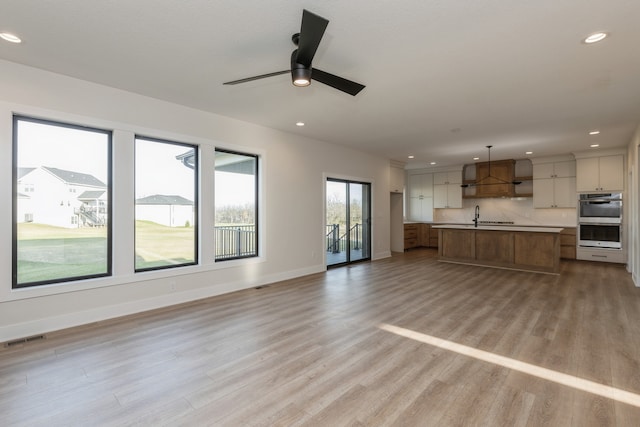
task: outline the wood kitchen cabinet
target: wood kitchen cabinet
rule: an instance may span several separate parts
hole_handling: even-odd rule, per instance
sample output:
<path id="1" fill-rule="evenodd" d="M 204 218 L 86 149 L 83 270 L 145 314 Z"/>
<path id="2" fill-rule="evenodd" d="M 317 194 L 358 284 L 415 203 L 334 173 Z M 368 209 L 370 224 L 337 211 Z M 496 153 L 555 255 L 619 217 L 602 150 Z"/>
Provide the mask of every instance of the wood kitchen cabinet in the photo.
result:
<path id="1" fill-rule="evenodd" d="M 428 247 L 429 245 L 429 241 L 431 226 L 430 224 L 422 223 L 420 225 L 419 223 L 418 234 L 419 235 L 418 244 L 419 246 Z"/>
<path id="2" fill-rule="evenodd" d="M 414 248 L 418 246 L 418 235 L 419 237 L 418 230 L 420 224 L 416 223 L 410 223 L 408 224 L 404 224 L 404 248 L 405 250 Z"/>
<path id="3" fill-rule="evenodd" d="M 438 248 L 439 244 L 438 235 L 439 237 L 438 229 L 431 227 L 430 228 L 429 247 L 434 248 Z"/>
<path id="4" fill-rule="evenodd" d="M 534 208 L 575 208 L 577 203 L 576 186 L 576 163 L 573 161 L 567 161 L 544 163 L 537 163 L 533 165 L 533 204 Z"/>
<path id="5" fill-rule="evenodd" d="M 431 247 L 438 248 L 438 230 L 432 228 L 431 224 L 427 223 L 404 223 L 404 250 L 420 247 Z"/>
<path id="6" fill-rule="evenodd" d="M 624 191 L 624 157 L 621 153 L 620 155 L 614 155 L 598 157 L 578 158 L 576 161 L 576 188 L 577 192 L 616 191 Z"/>
<path id="7" fill-rule="evenodd" d="M 563 229 L 560 233 L 560 250 L 561 258 L 566 259 L 576 259 L 576 227 L 568 227 Z"/>

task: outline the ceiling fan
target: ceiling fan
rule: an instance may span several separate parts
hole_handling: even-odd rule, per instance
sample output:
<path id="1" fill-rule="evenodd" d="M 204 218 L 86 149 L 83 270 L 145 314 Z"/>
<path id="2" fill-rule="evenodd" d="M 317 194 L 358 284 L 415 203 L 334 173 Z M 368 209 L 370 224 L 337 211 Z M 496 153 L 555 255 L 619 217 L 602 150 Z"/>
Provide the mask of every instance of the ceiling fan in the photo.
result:
<path id="1" fill-rule="evenodd" d="M 292 41 L 298 47 L 291 53 L 291 67 L 287 70 L 274 72 L 222 83 L 225 85 L 233 85 L 270 77 L 284 74 L 291 73 L 293 85 L 301 87 L 308 86 L 314 80 L 354 96 L 358 94 L 366 86 L 312 67 L 312 61 L 329 21 L 307 10 L 303 10 L 302 20 L 300 33 L 293 34 Z"/>

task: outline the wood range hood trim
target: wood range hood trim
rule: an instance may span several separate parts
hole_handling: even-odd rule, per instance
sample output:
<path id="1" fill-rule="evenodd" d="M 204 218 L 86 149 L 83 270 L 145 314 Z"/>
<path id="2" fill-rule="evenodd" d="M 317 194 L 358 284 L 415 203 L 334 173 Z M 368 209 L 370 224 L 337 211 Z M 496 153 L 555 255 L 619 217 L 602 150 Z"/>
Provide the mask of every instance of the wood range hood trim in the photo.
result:
<path id="1" fill-rule="evenodd" d="M 463 170 L 463 182 L 460 186 L 464 189 L 463 198 L 523 198 L 532 197 L 532 191 L 517 192 L 516 187 L 525 182 L 532 180 L 532 175 L 520 176 L 516 176 L 516 159 L 506 159 L 504 160 L 479 162 L 464 165 Z M 467 176 L 467 172 L 470 166 L 475 169 L 475 177 L 470 180 Z M 470 195 L 468 189 L 475 189 L 474 193 Z"/>

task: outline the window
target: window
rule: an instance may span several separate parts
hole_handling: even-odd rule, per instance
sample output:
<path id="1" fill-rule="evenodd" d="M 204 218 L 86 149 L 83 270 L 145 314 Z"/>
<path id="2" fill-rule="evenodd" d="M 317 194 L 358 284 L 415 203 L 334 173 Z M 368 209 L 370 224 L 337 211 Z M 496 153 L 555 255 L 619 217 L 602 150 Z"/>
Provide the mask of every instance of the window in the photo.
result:
<path id="1" fill-rule="evenodd" d="M 13 116 L 13 147 L 14 151 L 13 172 L 13 208 L 12 287 L 17 288 L 111 275 L 111 132 L 102 130 L 19 116 Z M 68 191 L 68 185 L 72 185 L 79 191 L 75 194 Z M 99 203 L 103 206 L 103 210 L 98 210 Z"/>
<path id="2" fill-rule="evenodd" d="M 215 261 L 258 256 L 258 225 L 257 221 L 258 191 L 258 156 L 221 150 L 216 150 L 215 157 Z"/>
<path id="3" fill-rule="evenodd" d="M 135 270 L 141 271 L 197 264 L 197 204 L 198 150 L 197 146 L 136 136 L 135 145 Z"/>

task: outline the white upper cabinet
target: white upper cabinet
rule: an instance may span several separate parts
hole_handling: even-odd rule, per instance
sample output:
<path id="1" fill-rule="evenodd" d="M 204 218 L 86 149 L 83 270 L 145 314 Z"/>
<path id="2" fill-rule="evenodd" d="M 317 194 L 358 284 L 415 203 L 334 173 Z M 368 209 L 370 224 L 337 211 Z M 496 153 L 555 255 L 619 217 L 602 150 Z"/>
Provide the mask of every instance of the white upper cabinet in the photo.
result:
<path id="1" fill-rule="evenodd" d="M 405 181 L 405 170 L 399 167 L 391 166 L 390 169 L 390 192 L 395 193 L 401 193 L 404 191 Z"/>
<path id="2" fill-rule="evenodd" d="M 534 208 L 575 208 L 577 203 L 576 184 L 576 163 L 573 159 L 569 161 L 565 161 L 542 163 L 535 163 L 533 166 L 533 204 Z"/>
<path id="3" fill-rule="evenodd" d="M 453 172 L 437 172 L 433 174 L 434 176 L 433 181 L 434 185 L 457 184 L 462 184 L 462 171 L 455 171 Z"/>
<path id="4" fill-rule="evenodd" d="M 433 189 L 434 193 L 433 206 L 435 208 L 462 208 L 462 190 L 461 186 L 462 180 L 462 171 L 455 171 L 453 172 L 438 172 L 434 173 L 434 182 Z"/>
<path id="5" fill-rule="evenodd" d="M 533 178 L 536 179 L 551 178 L 574 177 L 576 176 L 576 162 L 572 160 L 573 161 L 565 161 L 546 163 L 537 163 L 533 165 Z"/>
<path id="6" fill-rule="evenodd" d="M 425 173 L 423 174 L 412 174 L 408 175 L 408 183 L 409 197 L 433 197 L 433 173 Z"/>
<path id="7" fill-rule="evenodd" d="M 459 184 L 447 184 L 443 185 L 434 185 L 434 200 L 433 198 L 434 208 L 462 208 L 462 189 Z"/>
<path id="8" fill-rule="evenodd" d="M 578 192 L 615 191 L 624 191 L 624 157 L 621 153 L 620 155 L 614 155 L 598 157 L 580 158 L 577 159 L 577 182 L 576 186 Z"/>

